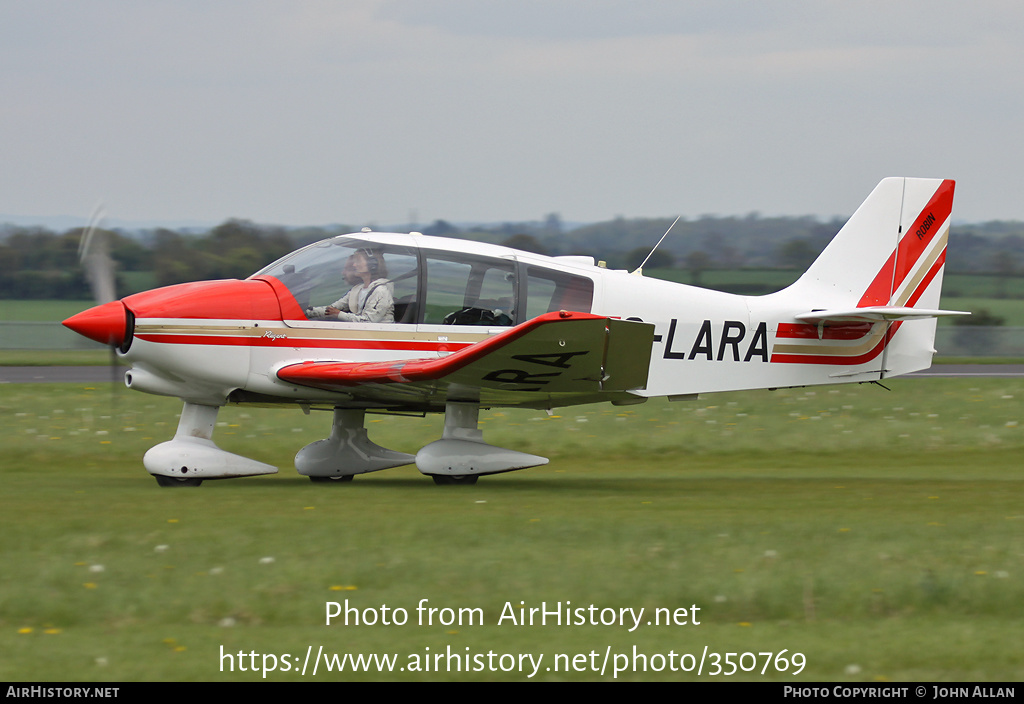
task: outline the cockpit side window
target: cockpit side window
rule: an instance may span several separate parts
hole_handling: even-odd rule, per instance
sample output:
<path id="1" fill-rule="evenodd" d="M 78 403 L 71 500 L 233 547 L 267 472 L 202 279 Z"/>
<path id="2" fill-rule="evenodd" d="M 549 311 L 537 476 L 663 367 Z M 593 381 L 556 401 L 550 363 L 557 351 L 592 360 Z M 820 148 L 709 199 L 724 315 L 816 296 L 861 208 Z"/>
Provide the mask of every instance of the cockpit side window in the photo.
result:
<path id="1" fill-rule="evenodd" d="M 514 324 L 515 314 L 516 288 L 515 263 L 510 260 L 480 258 L 450 253 L 426 255 L 426 300 L 423 323 L 431 324 L 505 326 Z"/>

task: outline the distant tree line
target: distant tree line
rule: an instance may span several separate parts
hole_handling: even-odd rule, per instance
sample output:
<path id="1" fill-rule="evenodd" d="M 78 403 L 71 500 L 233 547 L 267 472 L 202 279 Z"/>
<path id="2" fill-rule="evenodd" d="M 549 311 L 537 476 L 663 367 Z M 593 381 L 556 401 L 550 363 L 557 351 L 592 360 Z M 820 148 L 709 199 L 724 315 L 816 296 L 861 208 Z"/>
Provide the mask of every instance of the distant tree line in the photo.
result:
<path id="1" fill-rule="evenodd" d="M 232 219 L 201 233 L 161 229 L 132 232 L 118 230 L 108 232 L 119 275 L 119 296 L 134 292 L 131 282 L 145 281 L 144 288 L 204 279 L 245 277 L 301 245 L 361 228 L 342 225 L 326 227 L 285 228 Z M 753 213 L 738 217 L 705 216 L 691 220 L 680 219 L 666 239 L 646 263 L 645 269 L 672 268 L 688 270 L 692 281 L 699 283 L 705 271 L 719 269 L 805 269 L 840 229 L 844 221 L 837 219 L 823 222 L 813 217 L 766 217 Z M 672 223 L 672 218 L 624 218 L 567 228 L 556 213 L 536 222 L 472 226 L 458 226 L 441 219 L 419 228 L 423 234 L 484 241 L 548 255 L 587 254 L 606 261 L 610 267 L 634 269 L 645 259 Z M 40 227 L 0 226 L 0 298 L 90 298 L 89 289 L 79 265 L 78 246 L 84 230 L 78 227 L 59 234 Z M 1004 279 L 1020 274 L 1018 262 L 1024 262 L 1024 222 L 994 221 L 976 225 L 954 225 L 949 244 L 949 271 L 956 273 L 984 273 Z"/>
<path id="2" fill-rule="evenodd" d="M 164 229 L 155 231 L 152 240 L 152 268 L 155 272 L 157 285 L 163 286 L 187 281 L 208 279 L 244 278 L 296 248 L 284 227 L 262 227 L 246 221 L 230 220 L 215 227 L 203 236 L 190 236 Z"/>
<path id="3" fill-rule="evenodd" d="M 40 228 L 7 227 L 0 230 L 0 298 L 17 299 L 70 299 L 91 297 L 80 263 L 78 251 L 82 228 L 75 229 L 59 234 Z M 153 253 L 134 239 L 111 232 L 111 253 L 120 269 L 126 270 L 151 267 Z"/>

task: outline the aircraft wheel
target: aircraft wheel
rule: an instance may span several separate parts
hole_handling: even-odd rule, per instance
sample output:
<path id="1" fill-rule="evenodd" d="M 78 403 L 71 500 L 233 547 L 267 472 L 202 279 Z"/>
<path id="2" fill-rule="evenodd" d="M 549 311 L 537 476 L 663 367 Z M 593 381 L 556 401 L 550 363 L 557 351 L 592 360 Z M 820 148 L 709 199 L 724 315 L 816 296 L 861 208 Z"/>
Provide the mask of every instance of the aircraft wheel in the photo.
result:
<path id="1" fill-rule="evenodd" d="M 318 483 L 332 483 L 352 482 L 354 475 L 340 475 L 338 476 L 310 476 L 309 478 L 311 482 Z"/>
<path id="2" fill-rule="evenodd" d="M 160 487 L 197 487 L 201 485 L 203 480 L 201 479 L 189 478 L 179 478 L 160 475 L 154 475 L 157 482 Z"/>
<path id="3" fill-rule="evenodd" d="M 431 475 L 436 485 L 472 485 L 476 484 L 479 477 L 478 475 Z"/>

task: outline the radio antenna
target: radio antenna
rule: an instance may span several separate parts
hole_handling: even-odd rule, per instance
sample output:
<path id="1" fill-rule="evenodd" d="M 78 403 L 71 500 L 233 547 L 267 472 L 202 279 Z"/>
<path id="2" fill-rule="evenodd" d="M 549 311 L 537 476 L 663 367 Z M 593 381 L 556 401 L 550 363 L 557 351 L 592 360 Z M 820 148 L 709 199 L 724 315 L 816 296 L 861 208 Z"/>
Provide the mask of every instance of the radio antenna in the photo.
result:
<path id="1" fill-rule="evenodd" d="M 651 251 L 636 270 L 631 272 L 631 274 L 642 276 L 643 267 L 660 245 L 681 217 L 681 215 L 679 215 L 668 228 Z"/>

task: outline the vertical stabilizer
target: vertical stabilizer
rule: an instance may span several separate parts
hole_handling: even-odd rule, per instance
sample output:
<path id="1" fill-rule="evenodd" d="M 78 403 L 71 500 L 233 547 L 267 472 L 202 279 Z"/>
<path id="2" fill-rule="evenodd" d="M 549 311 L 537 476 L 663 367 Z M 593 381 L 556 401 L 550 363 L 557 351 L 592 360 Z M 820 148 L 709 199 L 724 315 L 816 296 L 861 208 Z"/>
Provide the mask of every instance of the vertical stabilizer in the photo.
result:
<path id="1" fill-rule="evenodd" d="M 951 180 L 906 178 L 889 178 L 882 180 L 806 272 L 782 294 L 796 305 L 808 306 L 797 318 L 802 321 L 817 320 L 819 336 L 830 326 L 853 320 L 877 320 L 859 343 L 846 350 L 837 343 L 786 347 L 788 353 L 774 357 L 772 361 L 852 366 L 870 365 L 883 378 L 931 366 L 937 315 L 953 313 L 938 310 L 955 183 Z"/>
<path id="2" fill-rule="evenodd" d="M 948 235 L 954 188 L 952 180 L 901 178 L 888 178 L 881 181 L 817 259 L 792 288 L 802 294 L 815 296 L 817 306 L 833 308 L 897 305 L 916 305 L 911 300 L 923 296 L 921 285 L 928 276 L 932 280 L 940 277 Z"/>

